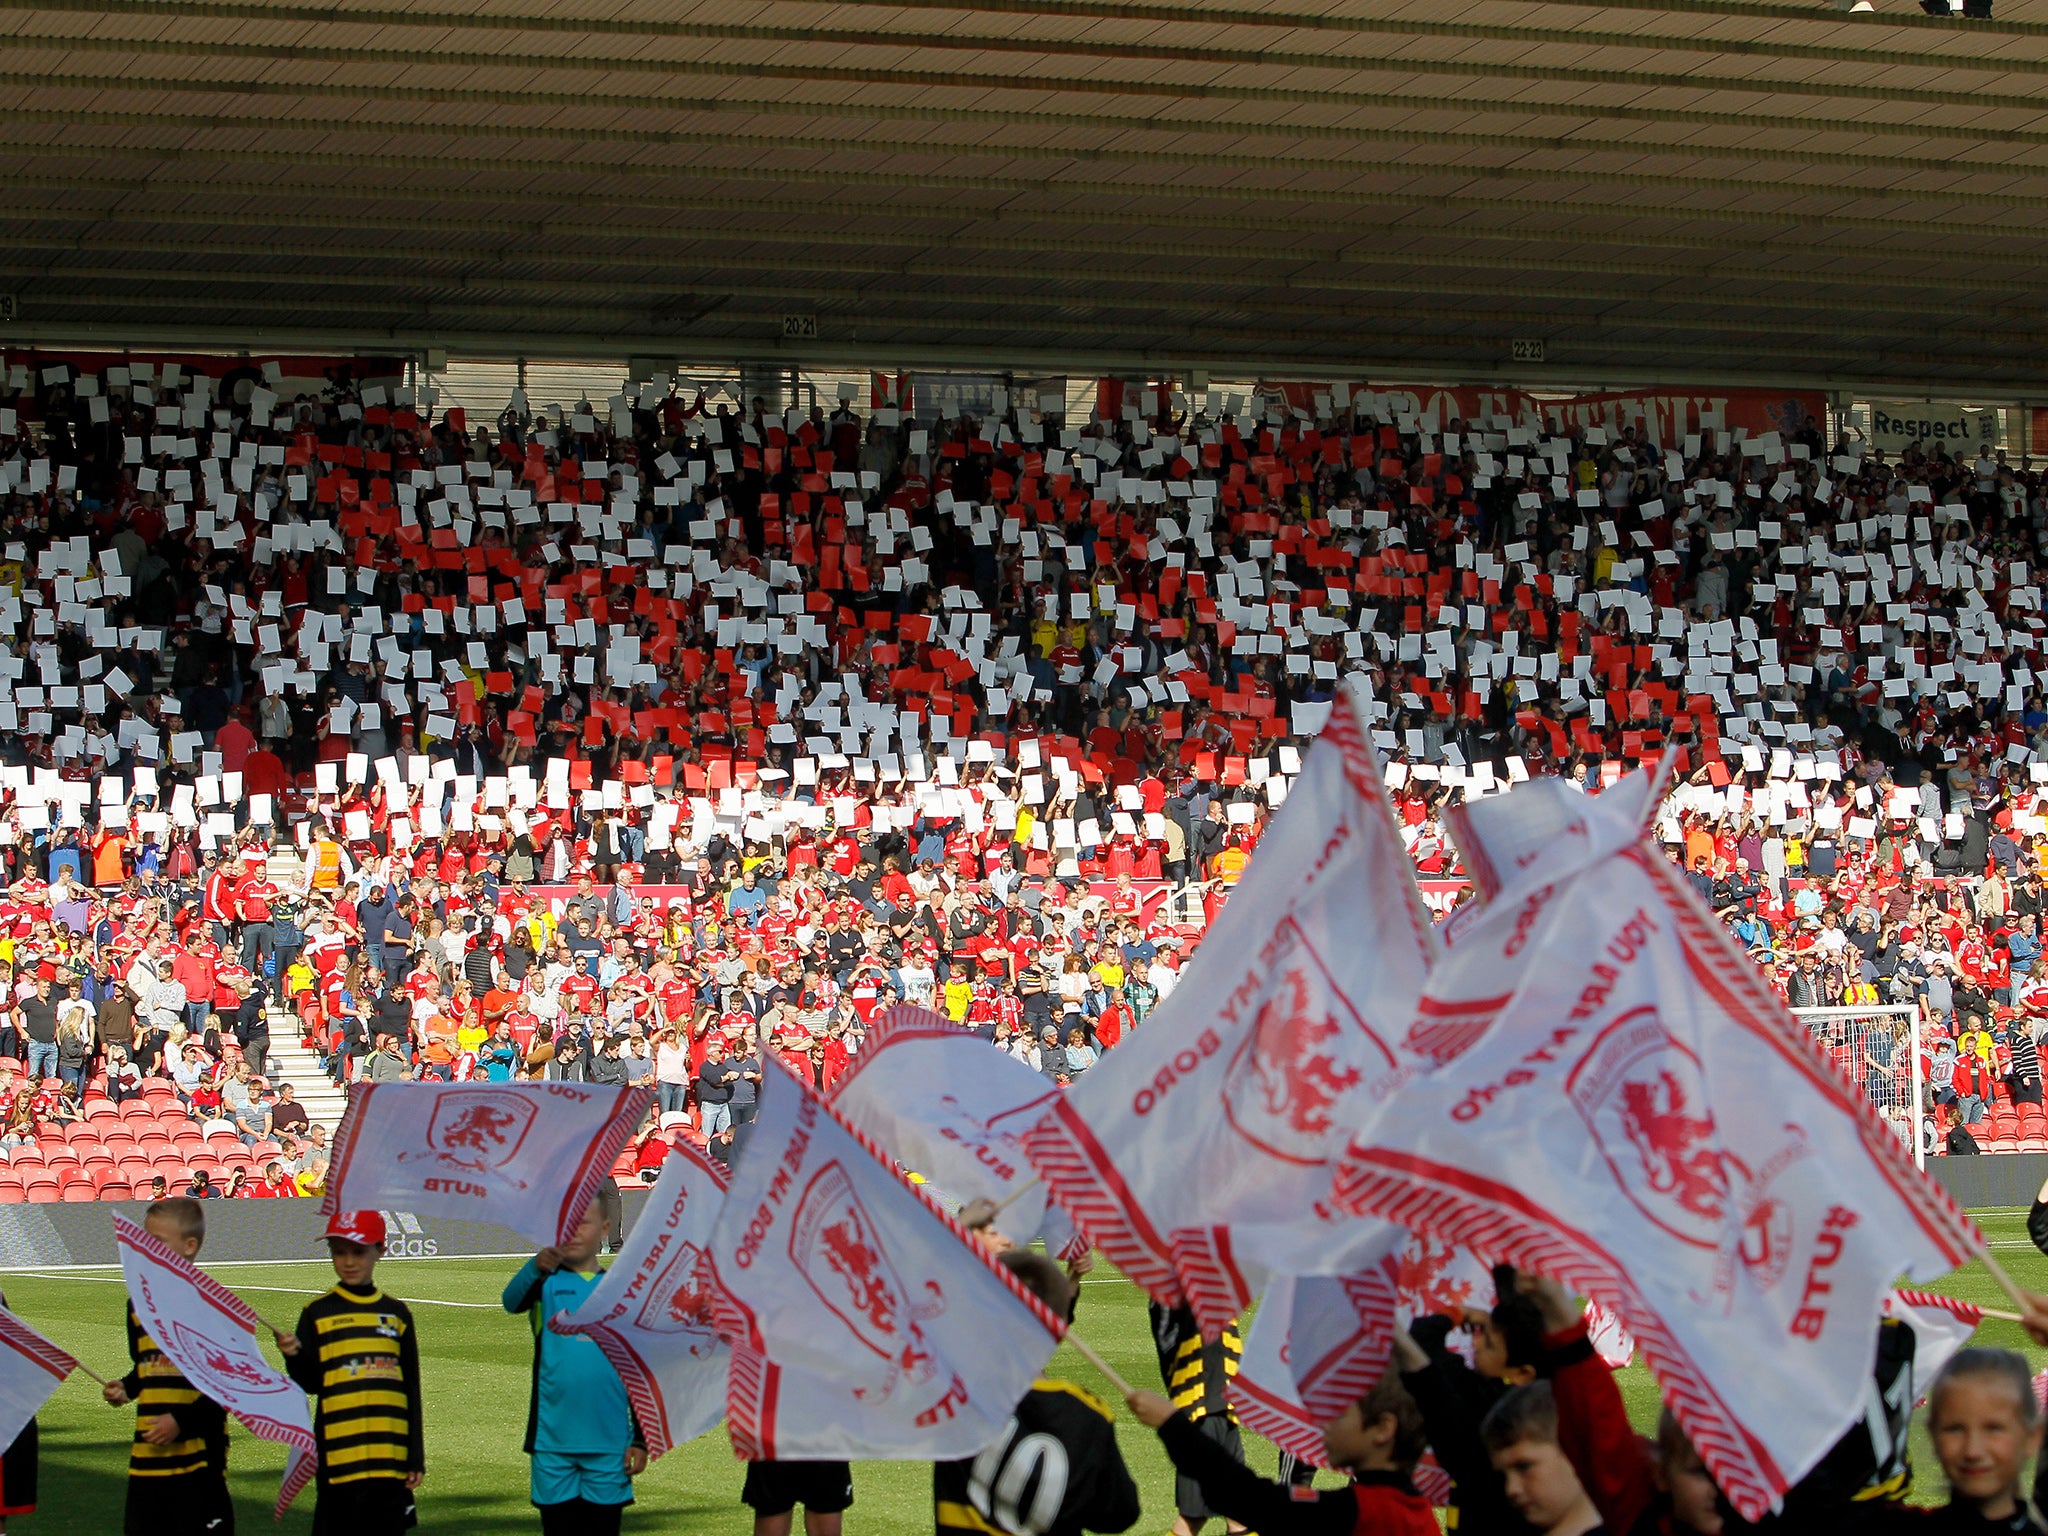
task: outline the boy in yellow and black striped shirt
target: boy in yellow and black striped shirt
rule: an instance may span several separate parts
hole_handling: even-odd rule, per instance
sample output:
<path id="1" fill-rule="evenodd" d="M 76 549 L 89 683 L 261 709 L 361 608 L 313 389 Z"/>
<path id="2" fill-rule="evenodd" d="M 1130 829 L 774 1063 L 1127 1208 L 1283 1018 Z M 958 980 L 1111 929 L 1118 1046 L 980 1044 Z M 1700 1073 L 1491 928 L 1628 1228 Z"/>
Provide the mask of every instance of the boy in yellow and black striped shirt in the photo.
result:
<path id="1" fill-rule="evenodd" d="M 1166 1308 L 1154 1300 L 1148 1310 L 1166 1393 L 1175 1409 L 1186 1413 L 1196 1428 L 1238 1463 L 1244 1460 L 1240 1426 L 1227 1394 L 1229 1381 L 1238 1374 L 1242 1345 L 1235 1323 L 1226 1326 L 1217 1340 L 1205 1342 L 1189 1307 Z M 1171 1536 L 1194 1536 L 1211 1516 L 1198 1480 L 1183 1473 L 1176 1476 L 1176 1517 Z M 1237 1533 L 1245 1528 L 1229 1520 L 1225 1530 Z"/>
<path id="2" fill-rule="evenodd" d="M 383 1536 L 408 1530 L 416 1523 L 413 1493 L 424 1476 L 423 1422 L 416 1332 L 409 1308 L 375 1287 L 374 1270 L 388 1236 L 382 1215 L 375 1211 L 340 1212 L 329 1221 L 326 1237 L 339 1283 L 305 1307 L 295 1331 L 280 1343 L 291 1379 L 316 1397 L 318 1464 L 314 1536 Z"/>
<path id="3" fill-rule="evenodd" d="M 234 1527 L 233 1508 L 225 1480 L 227 1429 L 225 1409 L 193 1387 L 145 1331 L 131 1305 L 125 1312 L 132 1371 L 103 1389 L 104 1399 L 113 1406 L 136 1405 L 137 1419 L 130 1455 L 124 1523 L 124 1536 L 231 1536 Z M 205 1238 L 204 1209 L 196 1199 L 177 1197 L 154 1202 L 145 1213 L 144 1230 L 186 1259 L 196 1258 Z"/>

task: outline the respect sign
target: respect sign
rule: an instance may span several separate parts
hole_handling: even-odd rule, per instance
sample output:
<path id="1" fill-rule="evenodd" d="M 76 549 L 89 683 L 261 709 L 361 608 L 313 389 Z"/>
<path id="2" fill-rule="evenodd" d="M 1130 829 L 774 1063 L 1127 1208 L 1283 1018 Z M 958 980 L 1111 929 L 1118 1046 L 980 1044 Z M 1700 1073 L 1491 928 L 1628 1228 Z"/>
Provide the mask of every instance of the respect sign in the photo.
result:
<path id="1" fill-rule="evenodd" d="M 1998 412 L 1994 409 L 1974 409 L 1938 403 L 1904 404 L 1873 402 L 1870 406 L 1870 445 L 1876 449 L 1895 453 L 1913 444 L 1978 447 L 1996 444 L 1999 434 Z"/>

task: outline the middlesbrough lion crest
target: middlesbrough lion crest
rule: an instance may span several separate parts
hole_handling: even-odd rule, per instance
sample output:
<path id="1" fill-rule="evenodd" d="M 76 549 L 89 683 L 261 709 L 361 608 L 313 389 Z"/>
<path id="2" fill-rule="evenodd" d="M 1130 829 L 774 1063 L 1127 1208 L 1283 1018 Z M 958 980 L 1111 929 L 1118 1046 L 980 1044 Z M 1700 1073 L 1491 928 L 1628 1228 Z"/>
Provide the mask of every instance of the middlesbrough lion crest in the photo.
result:
<path id="1" fill-rule="evenodd" d="M 525 1095 L 487 1091 L 450 1093 L 437 1096 L 426 1132 L 427 1150 L 400 1153 L 399 1162 L 432 1161 L 448 1171 L 479 1177 L 497 1174 L 516 1157 L 537 1115 L 537 1106 Z M 523 1181 L 507 1180 L 516 1189 L 525 1189 Z"/>
<path id="2" fill-rule="evenodd" d="M 823 1165 L 807 1184 L 789 1231 L 790 1257 L 820 1301 L 844 1324 L 853 1338 L 887 1364 L 887 1375 L 878 1386 L 859 1388 L 854 1395 L 868 1400 L 885 1401 L 901 1381 L 922 1384 L 934 1376 L 934 1366 L 918 1323 L 943 1311 L 945 1297 L 936 1282 L 927 1280 L 915 1294 L 902 1282 L 881 1242 L 877 1228 L 843 1166 L 836 1159 Z"/>
<path id="3" fill-rule="evenodd" d="M 638 1318 L 639 1326 L 651 1333 L 693 1336 L 687 1347 L 693 1358 L 707 1358 L 716 1351 L 719 1341 L 713 1323 L 714 1280 L 709 1254 L 696 1243 L 683 1242 L 669 1255 L 643 1301 Z"/>
<path id="4" fill-rule="evenodd" d="M 1272 1157 L 1307 1166 L 1323 1163 L 1340 1104 L 1351 1093 L 1394 1070 L 1396 1058 L 1340 991 L 1297 922 L 1284 918 L 1262 954 L 1264 989 L 1243 1002 L 1254 1016 L 1232 1060 L 1223 1088 L 1225 1116 L 1238 1133 Z"/>
<path id="5" fill-rule="evenodd" d="M 1662 1025 L 1654 1006 L 1645 1005 L 1625 1011 L 1603 1030 L 1569 1075 L 1566 1089 L 1625 1194 L 1655 1225 L 1680 1240 L 1705 1249 L 1721 1247 L 1724 1227 L 1748 1178 L 1740 1162 L 1722 1146 L 1697 1057 Z"/>

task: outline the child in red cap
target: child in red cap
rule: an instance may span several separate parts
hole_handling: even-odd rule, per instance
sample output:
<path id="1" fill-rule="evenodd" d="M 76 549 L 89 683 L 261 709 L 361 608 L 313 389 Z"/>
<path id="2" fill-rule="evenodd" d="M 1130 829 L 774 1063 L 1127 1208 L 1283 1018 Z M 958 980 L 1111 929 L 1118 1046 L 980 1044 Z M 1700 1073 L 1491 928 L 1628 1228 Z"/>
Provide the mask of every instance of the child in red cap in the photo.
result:
<path id="1" fill-rule="evenodd" d="M 280 1342 L 292 1380 L 316 1397 L 318 1462 L 313 1536 L 380 1536 L 404 1532 L 416 1524 L 413 1493 L 424 1476 L 423 1425 L 418 1348 L 412 1315 L 405 1304 L 380 1292 L 373 1273 L 388 1237 L 383 1216 L 375 1211 L 348 1211 L 331 1217 L 325 1234 L 338 1284 L 305 1306 L 294 1334 Z"/>

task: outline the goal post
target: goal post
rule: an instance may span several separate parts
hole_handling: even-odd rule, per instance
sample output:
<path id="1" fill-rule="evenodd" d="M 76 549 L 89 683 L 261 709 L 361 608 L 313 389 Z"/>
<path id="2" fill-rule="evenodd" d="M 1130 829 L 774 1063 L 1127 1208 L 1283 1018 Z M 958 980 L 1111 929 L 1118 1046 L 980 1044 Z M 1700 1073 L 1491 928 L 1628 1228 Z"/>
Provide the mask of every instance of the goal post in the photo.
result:
<path id="1" fill-rule="evenodd" d="M 1916 1165 L 1924 1169 L 1928 1148 L 1922 1127 L 1926 1124 L 1927 1089 L 1922 1068 L 1921 1043 L 1921 1010 L 1915 1005 L 1859 1006 L 1792 1009 L 1822 1048 L 1913 1152 Z"/>

